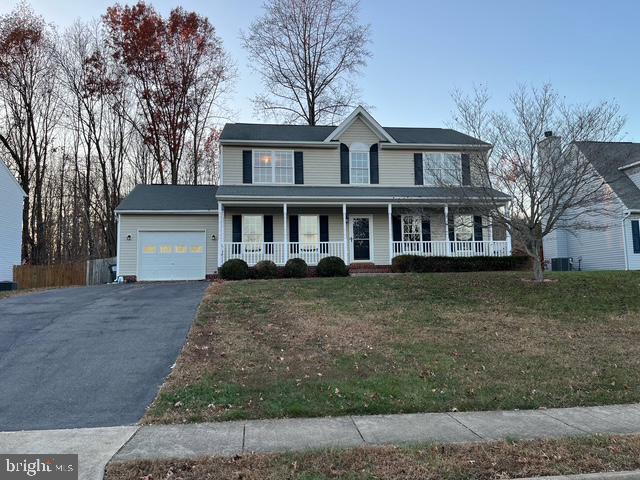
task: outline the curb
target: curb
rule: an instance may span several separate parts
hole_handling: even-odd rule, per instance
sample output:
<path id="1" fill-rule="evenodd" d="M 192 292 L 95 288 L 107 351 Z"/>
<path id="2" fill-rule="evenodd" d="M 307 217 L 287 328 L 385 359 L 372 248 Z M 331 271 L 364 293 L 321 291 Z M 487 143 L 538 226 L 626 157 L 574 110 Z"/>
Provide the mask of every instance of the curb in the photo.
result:
<path id="1" fill-rule="evenodd" d="M 521 480 L 640 480 L 640 470 L 633 470 L 635 471 L 617 472 L 605 472 L 599 473 L 581 474 L 558 476 L 530 477 L 518 479 Z"/>

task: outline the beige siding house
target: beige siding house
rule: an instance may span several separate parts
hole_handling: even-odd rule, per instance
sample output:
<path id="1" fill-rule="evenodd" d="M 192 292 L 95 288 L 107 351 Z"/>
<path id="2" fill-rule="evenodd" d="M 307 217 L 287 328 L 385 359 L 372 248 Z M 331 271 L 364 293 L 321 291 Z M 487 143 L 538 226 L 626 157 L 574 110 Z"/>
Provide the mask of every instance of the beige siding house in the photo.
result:
<path id="1" fill-rule="evenodd" d="M 159 280 L 201 278 L 215 274 L 219 265 L 232 258 L 241 258 L 251 265 L 263 260 L 271 260 L 281 266 L 290 258 L 302 258 L 311 266 L 326 256 L 339 256 L 354 268 L 383 268 L 389 266 L 394 256 L 406 253 L 430 256 L 494 256 L 511 255 L 511 240 L 503 233 L 495 235 L 488 219 L 474 211 L 474 203 L 488 191 L 477 184 L 476 160 L 490 147 L 486 143 L 450 129 L 429 128 L 383 127 L 360 106 L 338 126 L 312 126 L 227 123 L 220 137 L 220 186 L 138 186 L 118 208 L 119 220 L 118 275 L 136 280 Z M 498 192 L 491 192 L 492 198 L 500 198 L 505 205 L 509 199 Z"/>

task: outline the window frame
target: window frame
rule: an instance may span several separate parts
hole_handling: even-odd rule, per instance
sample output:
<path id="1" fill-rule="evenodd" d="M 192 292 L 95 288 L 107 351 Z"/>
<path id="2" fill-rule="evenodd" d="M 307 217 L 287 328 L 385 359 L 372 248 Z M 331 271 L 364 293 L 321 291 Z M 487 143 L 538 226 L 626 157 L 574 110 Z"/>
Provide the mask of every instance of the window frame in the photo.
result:
<path id="1" fill-rule="evenodd" d="M 268 184 L 290 185 L 295 184 L 295 151 L 291 149 L 270 149 L 267 148 L 263 149 L 252 149 L 252 175 L 253 183 L 255 184 L 270 185 Z M 276 181 L 276 163 L 275 161 L 276 153 L 286 153 L 291 155 L 291 181 L 284 182 L 280 181 Z M 256 170 L 257 169 L 267 168 L 265 167 L 256 166 L 256 154 L 260 152 L 269 152 L 271 160 L 270 171 L 271 169 L 271 181 L 257 181 Z"/>
<path id="2" fill-rule="evenodd" d="M 371 185 L 371 169 L 370 148 L 366 144 L 360 143 L 353 143 L 349 148 L 349 184 L 356 185 Z M 362 154 L 366 154 L 366 167 L 367 173 L 366 178 L 366 182 L 353 182 L 353 153 Z M 356 167 L 360 170 L 363 169 L 360 167 Z"/>
<path id="3" fill-rule="evenodd" d="M 632 218 L 630 219 L 631 239 L 631 253 L 634 255 L 640 255 L 640 250 L 636 250 L 636 245 L 634 237 L 634 223 L 638 223 L 638 229 L 640 232 L 640 218 Z"/>
<path id="4" fill-rule="evenodd" d="M 474 214 L 456 214 L 453 219 L 454 225 L 454 242 L 475 242 L 475 235 Z M 461 217 L 466 217 L 470 218 L 471 222 L 470 227 L 471 238 L 468 240 L 458 240 L 457 236 L 458 234 L 458 227 L 459 227 L 457 219 Z M 460 222 L 463 223 L 465 222 Z"/>
<path id="5" fill-rule="evenodd" d="M 262 250 L 262 247 L 265 243 L 264 238 L 264 214 L 242 214 L 242 234 L 241 243 L 245 251 L 252 252 L 258 252 Z M 259 234 L 261 240 L 258 242 L 249 242 L 245 241 L 246 229 L 245 219 L 251 217 L 260 218 L 259 226 L 261 227 Z M 255 246 L 248 249 L 247 250 L 247 244 Z"/>
<path id="6" fill-rule="evenodd" d="M 320 215 L 316 214 L 298 214 L 298 242 L 300 249 L 307 252 L 312 251 L 318 251 L 321 242 L 320 239 Z M 302 228 L 302 217 L 315 217 L 316 233 L 317 241 L 314 243 L 306 243 L 302 241 L 303 236 L 304 234 Z"/>
<path id="7" fill-rule="evenodd" d="M 436 186 L 440 185 L 453 186 L 462 185 L 462 152 L 450 151 L 423 151 L 422 154 L 423 180 L 423 184 L 427 186 Z M 455 183 L 450 183 L 444 181 L 445 177 L 443 173 L 454 169 L 443 168 L 442 157 L 444 155 L 456 155 L 457 159 L 455 175 Z M 440 155 L 440 166 L 437 168 L 430 168 L 428 158 L 429 155 Z M 432 176 L 427 174 L 428 171 L 437 171 L 440 173 L 435 177 L 435 183 L 429 180 Z M 451 179 L 450 176 L 447 180 Z"/>
<path id="8" fill-rule="evenodd" d="M 405 240 L 405 233 L 404 226 L 405 218 L 411 218 L 419 220 L 418 227 L 419 242 L 421 243 L 423 242 L 422 225 L 423 217 L 418 215 L 410 214 L 401 214 L 401 242 L 414 242 L 418 240 Z"/>

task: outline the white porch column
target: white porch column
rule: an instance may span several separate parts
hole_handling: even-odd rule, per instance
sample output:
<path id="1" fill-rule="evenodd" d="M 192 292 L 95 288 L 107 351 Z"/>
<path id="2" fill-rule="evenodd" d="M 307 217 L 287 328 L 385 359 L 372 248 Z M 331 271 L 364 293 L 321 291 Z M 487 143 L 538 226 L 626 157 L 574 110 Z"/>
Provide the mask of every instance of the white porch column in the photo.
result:
<path id="1" fill-rule="evenodd" d="M 451 254 L 450 244 L 449 233 L 449 217 L 448 204 L 445 204 L 444 207 L 445 232 L 445 238 L 446 256 L 450 256 Z"/>
<path id="2" fill-rule="evenodd" d="M 343 259 L 346 264 L 348 264 L 348 254 L 347 231 L 347 208 L 346 204 L 342 204 L 343 224 Z"/>
<path id="3" fill-rule="evenodd" d="M 224 205 L 219 202 L 218 207 L 219 212 L 218 219 L 218 269 L 224 262 L 224 225 L 225 221 L 224 210 Z"/>
<path id="4" fill-rule="evenodd" d="M 393 257 L 394 252 L 393 237 L 392 213 L 392 205 L 390 202 L 388 205 L 388 226 L 389 248 L 389 263 L 391 264 Z"/>
<path id="5" fill-rule="evenodd" d="M 488 239 L 489 243 L 487 248 L 487 252 L 488 250 L 490 256 L 494 256 L 495 254 L 495 250 L 493 242 L 493 221 L 492 216 L 487 216 L 487 221 Z"/>
<path id="6" fill-rule="evenodd" d="M 283 203 L 283 222 L 284 244 L 284 262 L 286 263 L 289 258 L 289 250 L 288 227 L 288 207 L 287 203 Z"/>
<path id="7" fill-rule="evenodd" d="M 510 218 L 510 204 L 508 204 L 505 208 L 505 218 L 507 221 L 505 226 L 506 228 L 507 256 L 508 255 L 509 257 L 512 253 L 512 240 L 510 230 L 509 232 L 510 224 L 509 220 Z"/>

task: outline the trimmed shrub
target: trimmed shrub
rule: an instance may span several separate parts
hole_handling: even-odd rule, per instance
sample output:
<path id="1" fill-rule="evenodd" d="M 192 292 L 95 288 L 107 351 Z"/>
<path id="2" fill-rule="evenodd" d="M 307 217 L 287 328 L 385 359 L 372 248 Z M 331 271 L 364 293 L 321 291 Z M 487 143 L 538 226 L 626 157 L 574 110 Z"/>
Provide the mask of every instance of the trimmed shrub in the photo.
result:
<path id="1" fill-rule="evenodd" d="M 275 263 L 269 260 L 264 260 L 257 263 L 254 268 L 255 276 L 258 279 L 270 279 L 278 277 L 278 269 Z"/>
<path id="2" fill-rule="evenodd" d="M 331 257 L 326 257 L 320 260 L 318 264 L 316 269 L 317 273 L 320 277 L 327 277 L 348 276 L 349 272 L 347 266 L 341 258 L 334 256 L 329 256 Z"/>
<path id="3" fill-rule="evenodd" d="M 488 256 L 466 257 L 426 257 L 415 255 L 401 255 L 393 258 L 392 263 L 392 272 L 406 273 L 407 272 L 416 272 L 420 273 L 431 272 L 458 272 L 481 271 L 497 271 L 522 270 L 528 267 L 529 263 L 529 257 L 520 255 L 518 256 L 492 257 Z"/>
<path id="4" fill-rule="evenodd" d="M 305 278 L 308 274 L 308 267 L 306 263 L 303 259 L 298 258 L 294 258 L 288 260 L 285 265 L 283 271 L 285 277 L 292 278 Z"/>
<path id="5" fill-rule="evenodd" d="M 225 262 L 219 269 L 219 274 L 220 278 L 227 280 L 243 280 L 249 278 L 249 268 L 247 264 L 244 260 L 238 259 L 230 259 Z"/>

